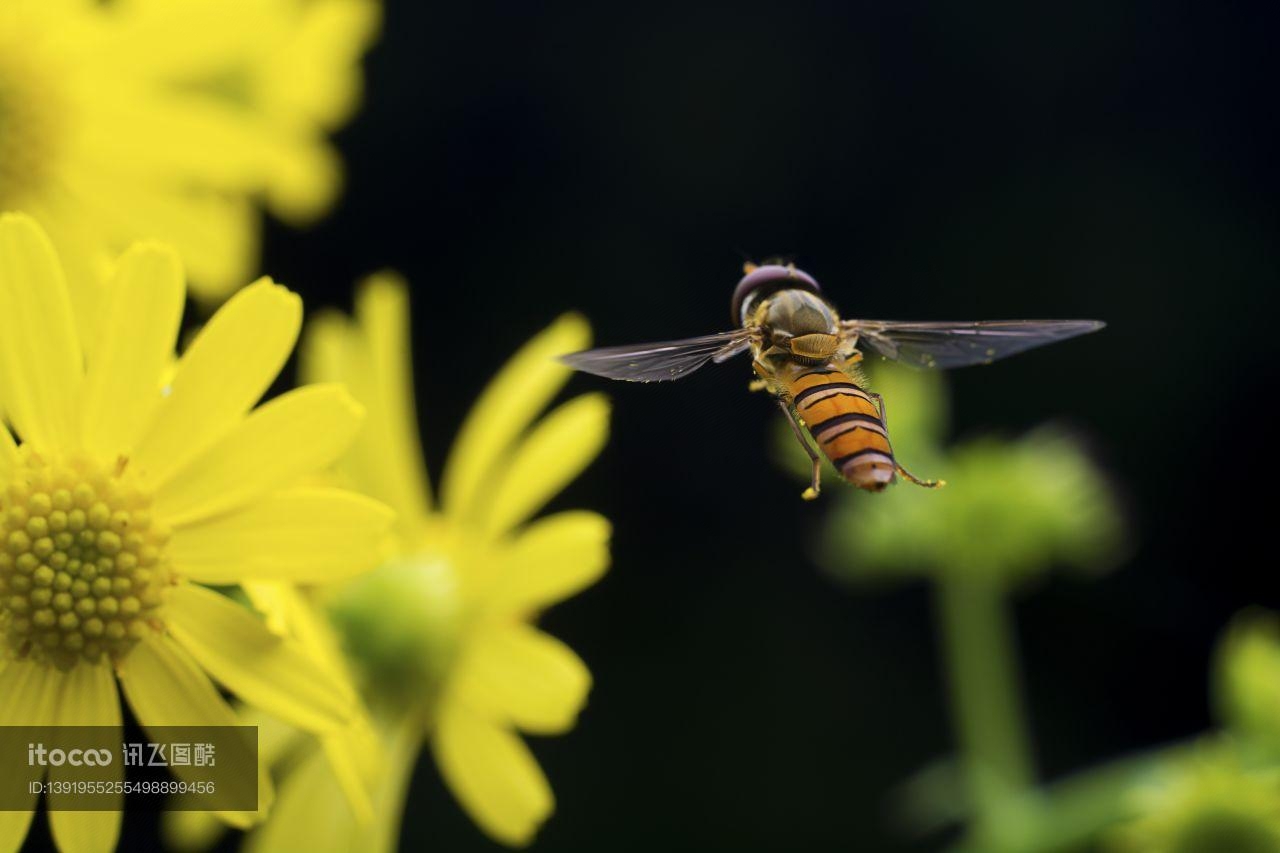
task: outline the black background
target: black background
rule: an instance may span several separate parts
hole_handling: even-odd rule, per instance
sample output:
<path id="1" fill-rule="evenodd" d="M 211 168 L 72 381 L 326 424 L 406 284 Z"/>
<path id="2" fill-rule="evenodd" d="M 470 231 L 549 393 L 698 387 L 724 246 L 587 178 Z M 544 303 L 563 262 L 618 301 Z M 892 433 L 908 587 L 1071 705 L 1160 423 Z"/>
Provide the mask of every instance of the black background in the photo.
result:
<path id="1" fill-rule="evenodd" d="M 369 56 L 366 107 L 340 137 L 350 185 L 336 214 L 307 233 L 268 226 L 265 270 L 317 305 L 349 306 L 352 281 L 379 266 L 397 267 L 411 279 L 420 416 L 433 480 L 470 401 L 507 356 L 564 309 L 586 312 L 604 344 L 691 335 L 728 327 L 728 299 L 744 256 L 793 255 L 848 315 L 939 319 L 1030 316 L 1101 317 L 1105 333 L 953 376 L 956 437 L 994 428 L 1012 434 L 1052 418 L 1078 426 L 1126 495 L 1137 542 L 1132 559 L 1099 582 L 1054 577 L 1020 597 L 1016 617 L 1039 767 L 1049 777 L 1210 726 L 1205 676 L 1214 639 L 1231 614 L 1248 603 L 1280 606 L 1271 533 L 1275 378 L 1274 295 L 1277 279 L 1276 7 L 1272 4 L 1128 2 L 933 4 L 796 2 L 593 4 L 423 3 L 388 2 L 383 40 Z M 576 731 L 532 742 L 559 800 L 535 847 L 542 851 L 932 849 L 940 839 L 905 839 L 889 820 L 890 791 L 952 744 L 927 589 L 848 590 L 821 574 L 807 549 L 825 506 L 798 501 L 796 484 L 770 461 L 771 406 L 745 391 L 745 362 L 663 386 L 629 386 L 576 377 L 570 392 L 604 387 L 616 403 L 612 437 L 602 457 L 555 504 L 598 508 L 615 522 L 612 570 L 600 585 L 550 612 L 543 622 L 591 665 L 597 683 Z M 406 849 L 497 850 L 460 813 L 425 755 L 413 780 L 403 836 Z M 150 838 L 153 816 L 129 814 L 125 841 Z"/>

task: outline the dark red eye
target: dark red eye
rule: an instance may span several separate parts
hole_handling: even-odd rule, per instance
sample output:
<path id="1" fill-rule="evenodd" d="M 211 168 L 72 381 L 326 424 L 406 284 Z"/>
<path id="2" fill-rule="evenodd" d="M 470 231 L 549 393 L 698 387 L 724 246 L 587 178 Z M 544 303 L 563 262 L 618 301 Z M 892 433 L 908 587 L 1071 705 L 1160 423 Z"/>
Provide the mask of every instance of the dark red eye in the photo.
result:
<path id="1" fill-rule="evenodd" d="M 821 295 L 821 290 L 816 280 L 803 271 L 790 266 L 776 265 L 761 265 L 745 275 L 736 286 L 731 303 L 731 312 L 733 323 L 741 324 L 745 318 L 745 310 L 755 304 L 761 298 L 783 289 L 800 289 Z"/>

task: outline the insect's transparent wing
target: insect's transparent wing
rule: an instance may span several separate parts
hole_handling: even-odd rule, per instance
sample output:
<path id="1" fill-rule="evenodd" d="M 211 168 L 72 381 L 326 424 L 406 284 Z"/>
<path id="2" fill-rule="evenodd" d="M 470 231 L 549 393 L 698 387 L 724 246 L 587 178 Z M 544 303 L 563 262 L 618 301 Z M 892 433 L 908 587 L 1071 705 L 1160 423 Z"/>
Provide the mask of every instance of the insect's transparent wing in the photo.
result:
<path id="1" fill-rule="evenodd" d="M 751 329 L 739 329 L 733 331 L 679 340 L 599 348 L 562 356 L 560 360 L 574 369 L 613 379 L 645 382 L 675 380 L 686 376 L 710 361 L 721 362 L 746 350 L 756 332 Z"/>
<path id="2" fill-rule="evenodd" d="M 1037 347 L 1101 329 L 1106 324 L 1092 320 L 1031 320 L 1009 321 L 945 322 L 849 320 L 841 325 L 846 338 L 857 338 L 858 344 L 882 356 L 915 366 L 942 369 L 984 364 Z"/>

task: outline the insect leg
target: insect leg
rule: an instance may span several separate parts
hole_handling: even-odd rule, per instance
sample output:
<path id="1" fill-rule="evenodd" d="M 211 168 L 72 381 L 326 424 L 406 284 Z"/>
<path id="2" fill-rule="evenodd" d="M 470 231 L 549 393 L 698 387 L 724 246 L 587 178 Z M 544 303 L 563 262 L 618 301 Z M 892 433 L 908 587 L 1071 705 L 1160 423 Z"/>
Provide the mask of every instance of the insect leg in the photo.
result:
<path id="1" fill-rule="evenodd" d="M 753 370 L 757 374 L 757 378 L 749 383 L 748 388 L 750 392 L 766 391 L 770 389 L 770 380 L 771 372 L 758 361 L 753 360 L 752 365 Z"/>
<path id="2" fill-rule="evenodd" d="M 927 480 L 916 477 L 898 462 L 895 454 L 894 459 L 897 472 L 906 479 L 918 485 L 928 488 L 939 488 L 946 485 L 946 480 L 934 479 Z M 882 395 L 872 392 L 868 392 L 869 396 L 874 399 L 880 414 L 880 418 L 886 429 L 886 439 L 889 443 L 891 453 L 893 453 L 891 440 L 887 434 L 888 430 L 887 414 L 885 405 Z"/>
<path id="3" fill-rule="evenodd" d="M 785 400 L 778 400 L 778 404 L 786 417 L 797 440 L 810 458 L 812 466 L 811 484 L 801 495 L 806 500 L 813 500 L 820 494 L 821 460 L 816 451 L 812 449 L 805 437 L 801 426 Z"/>

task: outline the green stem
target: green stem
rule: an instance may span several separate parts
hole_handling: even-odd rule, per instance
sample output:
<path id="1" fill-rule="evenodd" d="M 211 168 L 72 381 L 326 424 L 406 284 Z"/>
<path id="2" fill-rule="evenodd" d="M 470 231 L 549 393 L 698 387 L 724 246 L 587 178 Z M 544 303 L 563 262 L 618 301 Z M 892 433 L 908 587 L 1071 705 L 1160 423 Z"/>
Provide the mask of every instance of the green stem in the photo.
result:
<path id="1" fill-rule="evenodd" d="M 1013 840 L 1002 849 L 1008 853 L 1044 853 L 1079 848 L 1096 839 L 1099 833 L 1132 816 L 1133 804 L 1130 795 L 1135 788 L 1170 764 L 1183 760 L 1194 751 L 1205 754 L 1208 747 L 1198 740 L 1173 743 L 1144 752 L 1129 755 L 1078 773 L 1053 784 L 1034 800 L 1035 827 L 1022 838 Z M 987 846 L 972 841 L 956 849 L 956 853 L 987 853 Z"/>
<path id="2" fill-rule="evenodd" d="M 974 810 L 973 837 L 986 840 L 993 849 L 1002 846 L 1028 829 L 1026 809 L 1034 783 L 1034 773 L 1019 694 L 1013 634 L 1003 590 L 997 584 L 961 577 L 945 577 L 939 581 L 937 605 L 948 667 L 954 721 L 967 788 Z"/>

